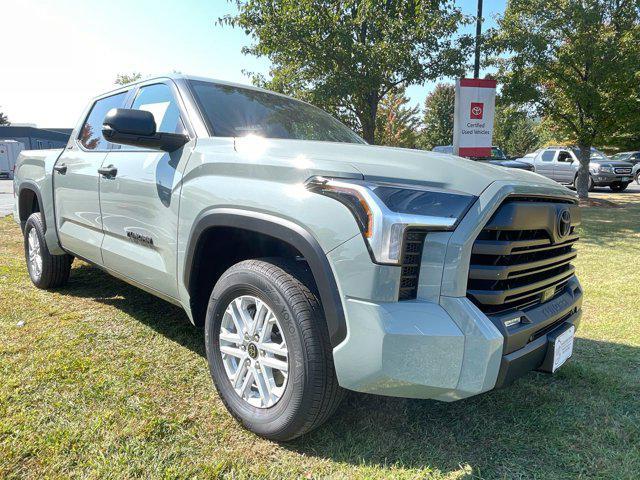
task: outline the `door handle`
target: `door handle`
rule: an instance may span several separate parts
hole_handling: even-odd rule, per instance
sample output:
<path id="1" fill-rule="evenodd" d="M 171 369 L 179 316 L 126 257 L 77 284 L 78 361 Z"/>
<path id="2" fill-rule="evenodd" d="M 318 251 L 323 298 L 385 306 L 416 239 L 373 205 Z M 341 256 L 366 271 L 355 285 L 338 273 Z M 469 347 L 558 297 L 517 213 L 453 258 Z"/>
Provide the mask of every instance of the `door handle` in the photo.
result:
<path id="1" fill-rule="evenodd" d="M 67 170 L 67 165 L 63 163 L 59 165 L 54 165 L 54 167 L 53 167 L 55 171 L 63 175 L 66 174 Z"/>
<path id="2" fill-rule="evenodd" d="M 117 168 L 113 165 L 108 165 L 110 166 L 100 168 L 98 169 L 98 173 L 106 178 L 114 178 L 117 174 Z"/>

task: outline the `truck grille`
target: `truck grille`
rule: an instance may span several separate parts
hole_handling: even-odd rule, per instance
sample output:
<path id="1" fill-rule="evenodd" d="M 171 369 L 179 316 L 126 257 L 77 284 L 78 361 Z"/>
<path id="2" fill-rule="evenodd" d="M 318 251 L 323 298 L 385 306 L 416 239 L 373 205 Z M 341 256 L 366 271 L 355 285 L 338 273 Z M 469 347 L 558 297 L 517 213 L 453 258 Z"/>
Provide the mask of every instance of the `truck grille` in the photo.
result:
<path id="1" fill-rule="evenodd" d="M 561 292 L 576 271 L 571 263 L 576 257 L 574 246 L 578 238 L 575 228 L 580 224 L 580 213 L 576 204 L 559 199 L 550 199 L 542 197 L 513 197 L 504 202 L 484 228 L 475 241 L 472 250 L 467 289 L 467 296 L 485 313 L 492 314 L 529 307 L 547 301 Z"/>
<path id="2" fill-rule="evenodd" d="M 617 167 L 619 168 L 614 168 L 615 173 L 618 174 L 631 174 L 632 172 L 632 168 L 624 167 Z"/>
<path id="3" fill-rule="evenodd" d="M 415 299 L 417 295 L 420 266 L 425 237 L 427 232 L 413 229 L 408 229 L 405 234 L 401 259 L 401 274 L 398 300 L 408 300 Z"/>

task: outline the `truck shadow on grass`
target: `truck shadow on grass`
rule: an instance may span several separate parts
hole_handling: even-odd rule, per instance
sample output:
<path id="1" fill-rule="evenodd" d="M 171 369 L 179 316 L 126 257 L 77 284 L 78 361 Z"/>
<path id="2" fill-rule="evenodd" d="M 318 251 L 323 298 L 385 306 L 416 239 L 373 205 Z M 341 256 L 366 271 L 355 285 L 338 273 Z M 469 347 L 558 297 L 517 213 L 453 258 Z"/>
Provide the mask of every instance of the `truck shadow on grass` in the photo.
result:
<path id="1" fill-rule="evenodd" d="M 638 445 L 640 417 L 640 348 L 578 338 L 573 359 L 554 376 L 532 373 L 507 388 L 453 403 L 381 397 L 350 392 L 333 417 L 322 427 L 308 435 L 281 446 L 293 452 L 339 463 L 410 473 L 413 468 L 421 479 L 426 469 L 435 474 L 456 472 L 476 478 L 532 478 L 571 478 L 576 476 L 621 478 L 640 468 L 640 458 Z M 204 357 L 204 333 L 190 324 L 186 315 L 181 309 L 114 278 L 95 268 L 83 264 L 73 269 L 71 281 L 60 293 L 87 298 L 115 307 L 174 342 Z"/>

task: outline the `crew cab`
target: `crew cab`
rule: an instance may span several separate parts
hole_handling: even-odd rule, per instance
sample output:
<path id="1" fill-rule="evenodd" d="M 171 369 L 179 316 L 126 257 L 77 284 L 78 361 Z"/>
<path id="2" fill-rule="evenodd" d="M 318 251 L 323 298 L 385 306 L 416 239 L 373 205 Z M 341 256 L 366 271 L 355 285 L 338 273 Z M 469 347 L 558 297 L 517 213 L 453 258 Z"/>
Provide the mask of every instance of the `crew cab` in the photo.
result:
<path id="1" fill-rule="evenodd" d="M 579 169 L 578 149 L 574 147 L 547 147 L 526 155 L 517 161 L 533 165 L 535 172 L 552 179 L 562 184 L 575 186 Z M 624 191 L 633 179 L 633 164 L 626 162 L 611 159 L 593 147 L 590 155 L 588 188 L 591 192 L 595 187 L 608 186 L 612 190 L 617 192 Z"/>
<path id="2" fill-rule="evenodd" d="M 555 372 L 572 355 L 574 334 L 580 320 L 583 293 L 573 267 L 580 215 L 575 193 L 535 173 L 485 164 L 439 153 L 372 146 L 328 114 L 299 100 L 257 88 L 190 76 L 174 75 L 141 81 L 98 96 L 86 106 L 64 150 L 22 151 L 15 172 L 15 218 L 24 232 L 25 257 L 32 282 L 40 289 L 55 289 L 68 281 L 74 259 L 83 260 L 182 308 L 195 326 L 204 328 L 207 359 L 214 385 L 231 414 L 254 433 L 276 440 L 290 440 L 322 424 L 337 407 L 345 389 L 381 395 L 454 401 L 503 387 L 532 370 Z"/>

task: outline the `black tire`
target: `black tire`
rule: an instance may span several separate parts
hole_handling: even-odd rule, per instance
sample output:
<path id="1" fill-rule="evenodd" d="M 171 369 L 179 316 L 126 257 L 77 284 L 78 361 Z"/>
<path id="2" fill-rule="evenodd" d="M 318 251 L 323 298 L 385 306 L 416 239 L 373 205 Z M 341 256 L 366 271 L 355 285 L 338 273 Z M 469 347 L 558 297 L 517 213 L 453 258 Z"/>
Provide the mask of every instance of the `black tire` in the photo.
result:
<path id="1" fill-rule="evenodd" d="M 67 254 L 61 255 L 51 255 L 45 241 L 44 228 L 41 213 L 37 212 L 30 215 L 25 225 L 24 234 L 24 240 L 25 258 L 29 275 L 33 284 L 38 288 L 43 289 L 50 289 L 62 286 L 68 281 L 73 257 Z M 37 252 L 38 250 L 41 258 L 41 268 L 34 267 L 30 261 L 29 250 L 29 237 L 31 231 L 34 231 L 38 241 Z"/>
<path id="2" fill-rule="evenodd" d="M 640 185 L 640 171 L 638 171 L 635 176 L 635 179 L 636 183 Z"/>
<path id="3" fill-rule="evenodd" d="M 620 192 L 624 191 L 628 187 L 629 183 L 615 183 L 610 185 L 610 189 L 615 192 Z"/>
<path id="4" fill-rule="evenodd" d="M 305 274 L 295 263 L 280 259 L 245 260 L 228 269 L 220 278 L 213 289 L 208 306 L 205 323 L 206 352 L 212 379 L 223 402 L 232 415 L 246 428 L 263 437 L 277 441 L 288 441 L 307 433 L 325 422 L 338 406 L 343 396 L 343 391 L 338 384 L 333 364 L 332 351 L 322 308 L 317 296 L 303 281 Z M 282 332 L 288 351 L 288 376 L 282 396 L 275 404 L 267 408 L 253 406 L 236 393 L 226 372 L 220 351 L 220 327 L 225 311 L 232 300 L 243 295 L 255 296 L 265 303 L 275 314 L 282 327 Z"/>
<path id="5" fill-rule="evenodd" d="M 592 174 L 589 174 L 588 181 L 588 191 L 591 192 L 595 190 L 595 183 L 591 175 Z M 573 186 L 577 191 L 577 185 L 578 177 L 577 173 L 574 179 Z"/>

